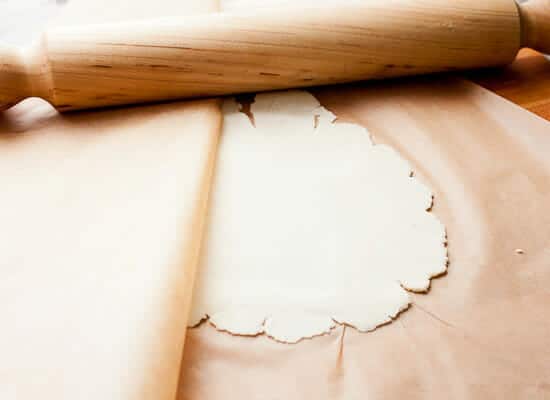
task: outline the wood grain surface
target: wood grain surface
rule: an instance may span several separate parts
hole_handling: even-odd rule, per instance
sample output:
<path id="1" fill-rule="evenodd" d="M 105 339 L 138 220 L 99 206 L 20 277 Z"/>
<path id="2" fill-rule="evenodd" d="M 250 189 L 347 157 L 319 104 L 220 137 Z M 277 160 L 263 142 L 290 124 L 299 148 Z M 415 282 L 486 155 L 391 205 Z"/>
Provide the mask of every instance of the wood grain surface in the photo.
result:
<path id="1" fill-rule="evenodd" d="M 443 2 L 439 0 L 395 0 L 383 2 L 371 1 L 362 2 L 320 3 L 313 6 L 292 6 L 241 10 L 209 15 L 205 14 L 143 21 L 128 21 L 98 26 L 80 26 L 57 28 L 46 31 L 40 42 L 20 57 L 8 52 L 0 68 L 0 107 L 7 107 L 29 96 L 44 98 L 61 111 L 137 103 L 321 85 L 501 65 L 511 63 L 520 47 L 520 14 L 513 0 L 456 0 Z"/>
<path id="2" fill-rule="evenodd" d="M 515 61 L 510 66 L 503 68 L 474 71 L 464 75 L 466 78 L 542 117 L 548 120 L 550 119 L 550 63 L 548 59 L 535 51 L 528 49 L 523 49 L 519 54 Z"/>
<path id="3" fill-rule="evenodd" d="M 550 63 L 538 53 L 529 49 L 522 49 L 514 63 L 507 67 L 473 71 L 462 75 L 474 82 L 537 114 L 543 118 L 550 119 Z M 5 20 L 0 29 L 0 45 L 23 46 L 27 45 L 40 34 L 41 30 L 46 26 L 47 21 L 56 18 L 66 1 L 62 0 L 56 0 L 57 7 L 53 2 L 6 0 L 0 4 L 0 12 Z M 85 15 L 102 15 L 102 21 L 107 22 L 115 21 L 110 14 L 121 14 L 124 7 L 124 2 L 111 4 L 110 8 L 118 8 L 111 13 L 107 12 L 101 7 L 101 2 L 85 1 L 78 4 Z M 140 18 L 144 18 L 150 15 L 150 5 L 146 2 L 139 2 L 132 5 L 132 15 L 136 15 Z"/>

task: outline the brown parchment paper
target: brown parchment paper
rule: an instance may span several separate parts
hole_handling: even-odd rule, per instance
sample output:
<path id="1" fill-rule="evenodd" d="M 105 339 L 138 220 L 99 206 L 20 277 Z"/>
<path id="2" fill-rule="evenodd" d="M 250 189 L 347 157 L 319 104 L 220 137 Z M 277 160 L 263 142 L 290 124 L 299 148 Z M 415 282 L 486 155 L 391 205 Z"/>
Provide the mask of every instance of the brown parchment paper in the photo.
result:
<path id="1" fill-rule="evenodd" d="M 291 345 L 280 344 L 265 337 L 238 337 L 218 332 L 208 324 L 189 330 L 185 350 L 180 393 L 182 399 L 398 399 L 547 399 L 550 394 L 550 123 L 471 83 L 450 78 L 416 80 L 348 86 L 313 91 L 321 102 L 341 119 L 361 124 L 368 128 L 376 142 L 390 144 L 412 163 L 418 177 L 433 189 L 435 197 L 434 211 L 448 228 L 450 266 L 446 276 L 433 280 L 429 295 L 413 294 L 413 305 L 393 322 L 370 333 L 360 333 L 349 327 L 339 327 L 330 334 Z"/>

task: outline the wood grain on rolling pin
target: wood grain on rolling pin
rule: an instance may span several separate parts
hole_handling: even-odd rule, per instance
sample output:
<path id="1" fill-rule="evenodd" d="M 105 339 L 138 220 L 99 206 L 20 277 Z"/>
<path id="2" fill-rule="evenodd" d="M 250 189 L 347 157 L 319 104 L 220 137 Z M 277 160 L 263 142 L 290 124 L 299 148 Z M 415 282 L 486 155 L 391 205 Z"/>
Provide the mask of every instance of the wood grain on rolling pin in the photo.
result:
<path id="1" fill-rule="evenodd" d="M 191 97 L 348 82 L 370 78 L 378 78 L 506 64 L 512 61 L 520 46 L 520 25 L 518 9 L 512 0 L 455 0 L 451 1 L 429 0 L 393 0 L 356 2 L 335 6 L 326 5 L 304 9 L 268 9 L 186 18 L 77 27 L 50 31 L 45 37 L 42 45 L 29 60 L 33 85 L 21 85 L 20 97 L 33 95 L 45 98 L 61 110 Z M 15 74 L 22 74 L 14 67 Z"/>

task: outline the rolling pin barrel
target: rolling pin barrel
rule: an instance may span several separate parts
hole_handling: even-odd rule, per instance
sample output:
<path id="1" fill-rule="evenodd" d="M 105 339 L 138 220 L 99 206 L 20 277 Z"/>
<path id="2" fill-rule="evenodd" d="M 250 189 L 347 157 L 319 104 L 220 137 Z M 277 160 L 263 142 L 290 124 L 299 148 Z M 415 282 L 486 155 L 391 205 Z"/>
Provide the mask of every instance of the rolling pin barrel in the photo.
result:
<path id="1" fill-rule="evenodd" d="M 328 84 L 506 64 L 512 61 L 522 45 L 545 51 L 550 50 L 550 0 L 532 0 L 520 6 L 512 0 L 452 0 L 395 0 L 380 2 L 373 0 L 321 6 L 307 9 L 274 9 L 125 23 L 56 29 L 46 32 L 38 45 L 25 52 L 11 49 L 0 49 L 0 108 L 6 108 L 27 97 L 36 96 L 44 98 L 61 111 L 114 105 Z"/>

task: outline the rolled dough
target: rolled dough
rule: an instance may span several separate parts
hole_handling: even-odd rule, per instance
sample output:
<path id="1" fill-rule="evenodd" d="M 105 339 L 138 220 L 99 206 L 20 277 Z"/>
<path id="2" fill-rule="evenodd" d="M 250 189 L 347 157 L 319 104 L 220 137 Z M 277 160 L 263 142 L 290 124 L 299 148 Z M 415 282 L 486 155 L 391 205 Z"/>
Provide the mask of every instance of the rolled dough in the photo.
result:
<path id="1" fill-rule="evenodd" d="M 389 321 L 409 305 L 407 290 L 424 291 L 429 288 L 430 278 L 445 271 L 447 258 L 445 229 L 435 216 L 428 211 L 432 204 L 432 193 L 412 176 L 411 167 L 388 146 L 374 145 L 365 129 L 354 124 L 334 122 L 335 117 L 305 90 L 259 94 L 251 106 L 255 127 L 234 100 L 226 100 L 223 107 L 224 125 L 217 163 L 207 233 L 197 279 L 190 325 L 195 325 L 207 317 L 218 329 L 245 335 L 265 334 L 283 342 L 291 342 L 327 332 L 338 323 L 351 325 L 362 331 L 369 331 Z"/>

